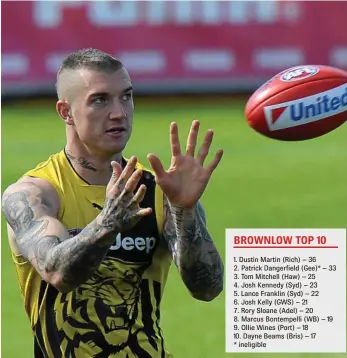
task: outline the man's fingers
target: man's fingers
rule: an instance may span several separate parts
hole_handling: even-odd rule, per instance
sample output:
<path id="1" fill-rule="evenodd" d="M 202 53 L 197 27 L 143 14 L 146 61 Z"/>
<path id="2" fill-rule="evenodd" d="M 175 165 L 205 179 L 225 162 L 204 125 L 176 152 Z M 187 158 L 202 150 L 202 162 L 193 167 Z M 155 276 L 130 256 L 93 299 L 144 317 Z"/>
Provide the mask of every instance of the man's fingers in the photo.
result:
<path id="1" fill-rule="evenodd" d="M 112 195 L 115 195 L 120 192 L 120 188 L 116 188 L 116 184 L 118 180 L 122 173 L 122 169 L 121 165 L 117 162 L 115 161 L 111 161 L 112 173 L 111 179 L 110 180 L 107 186 L 107 192 Z"/>
<path id="2" fill-rule="evenodd" d="M 207 170 L 212 174 L 215 169 L 216 169 L 222 158 L 223 154 L 223 150 L 221 149 L 219 149 L 216 154 L 214 158 L 211 162 L 207 167 Z"/>
<path id="3" fill-rule="evenodd" d="M 135 169 L 137 162 L 137 158 L 134 156 L 132 156 L 128 161 L 120 177 L 121 178 L 125 180 L 123 181 L 127 181 L 133 173 Z"/>
<path id="4" fill-rule="evenodd" d="M 191 127 L 188 137 L 187 142 L 187 146 L 186 150 L 187 154 L 193 157 L 194 157 L 195 151 L 198 135 L 200 123 L 199 121 L 195 120 L 194 122 L 193 120 Z"/>
<path id="5" fill-rule="evenodd" d="M 164 168 L 159 158 L 153 154 L 151 153 L 147 155 L 147 159 L 148 159 L 151 166 L 155 174 L 158 179 L 162 178 L 165 174 L 166 173 Z"/>
<path id="6" fill-rule="evenodd" d="M 112 173 L 112 175 L 111 180 L 115 182 L 114 183 L 117 181 L 120 176 L 122 172 L 122 168 L 120 164 L 119 163 L 115 161 L 111 161 Z"/>
<path id="7" fill-rule="evenodd" d="M 146 191 L 147 189 L 145 185 L 143 184 L 142 184 L 134 196 L 133 201 L 134 199 L 134 202 L 138 204 L 141 203 L 145 196 Z"/>
<path id="8" fill-rule="evenodd" d="M 122 171 L 122 172 L 117 181 L 115 184 L 116 188 L 117 188 L 117 192 L 121 192 L 125 186 L 125 185 L 131 176 L 134 172 L 137 162 L 137 158 L 133 156 L 128 160 L 128 161 L 125 167 Z"/>
<path id="9" fill-rule="evenodd" d="M 152 209 L 150 208 L 143 208 L 145 209 L 140 209 L 137 214 L 138 216 L 143 217 L 151 214 L 152 213 Z"/>
<path id="10" fill-rule="evenodd" d="M 138 169 L 131 175 L 131 176 L 127 181 L 125 185 L 124 192 L 125 193 L 133 193 L 140 180 L 142 176 L 142 170 Z"/>
<path id="11" fill-rule="evenodd" d="M 122 192 L 123 189 L 127 181 L 134 171 L 135 167 L 136 167 L 137 159 L 136 157 L 131 157 L 128 162 L 126 166 L 123 171 L 121 165 L 115 161 L 111 161 L 112 171 L 112 175 L 110 180 L 107 186 L 107 191 L 112 195 L 116 195 Z"/>
<path id="12" fill-rule="evenodd" d="M 128 207 L 131 210 L 136 210 L 136 209 L 142 201 L 144 199 L 147 188 L 146 187 L 143 183 L 139 188 L 138 190 L 131 200 Z"/>
<path id="13" fill-rule="evenodd" d="M 206 158 L 209 152 L 210 147 L 213 139 L 214 134 L 212 130 L 208 130 L 206 134 L 203 142 L 197 156 L 197 161 L 198 159 L 199 164 L 203 165 Z"/>
<path id="14" fill-rule="evenodd" d="M 170 140 L 172 156 L 175 157 L 180 155 L 181 154 L 180 141 L 179 142 L 178 128 L 177 124 L 174 122 L 172 122 L 170 128 Z"/>

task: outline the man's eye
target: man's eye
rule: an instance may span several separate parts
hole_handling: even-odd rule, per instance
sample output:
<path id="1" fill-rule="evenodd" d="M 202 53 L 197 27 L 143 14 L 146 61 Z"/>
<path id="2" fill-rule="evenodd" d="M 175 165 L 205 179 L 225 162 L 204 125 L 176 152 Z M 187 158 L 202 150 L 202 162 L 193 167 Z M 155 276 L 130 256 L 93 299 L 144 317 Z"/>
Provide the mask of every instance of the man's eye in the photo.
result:
<path id="1" fill-rule="evenodd" d="M 132 93 L 128 93 L 124 95 L 123 95 L 122 99 L 123 101 L 127 101 L 131 100 L 132 96 Z"/>
<path id="2" fill-rule="evenodd" d="M 93 98 L 93 103 L 96 104 L 105 104 L 107 103 L 107 99 L 102 97 L 98 97 L 94 99 Z"/>

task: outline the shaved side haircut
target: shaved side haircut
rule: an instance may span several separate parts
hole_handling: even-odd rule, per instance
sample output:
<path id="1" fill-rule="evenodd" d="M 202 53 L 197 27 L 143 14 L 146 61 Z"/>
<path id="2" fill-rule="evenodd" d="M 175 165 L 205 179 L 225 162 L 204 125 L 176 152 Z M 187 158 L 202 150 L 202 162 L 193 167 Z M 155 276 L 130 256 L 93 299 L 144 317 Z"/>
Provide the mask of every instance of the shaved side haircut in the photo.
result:
<path id="1" fill-rule="evenodd" d="M 64 96 L 65 92 L 71 85 L 74 76 L 73 72 L 83 69 L 87 69 L 101 72 L 110 73 L 115 72 L 124 67 L 123 66 L 122 62 L 117 58 L 97 49 L 91 48 L 86 49 L 82 49 L 72 53 L 64 59 L 59 68 L 57 75 L 56 89 L 59 100 Z"/>

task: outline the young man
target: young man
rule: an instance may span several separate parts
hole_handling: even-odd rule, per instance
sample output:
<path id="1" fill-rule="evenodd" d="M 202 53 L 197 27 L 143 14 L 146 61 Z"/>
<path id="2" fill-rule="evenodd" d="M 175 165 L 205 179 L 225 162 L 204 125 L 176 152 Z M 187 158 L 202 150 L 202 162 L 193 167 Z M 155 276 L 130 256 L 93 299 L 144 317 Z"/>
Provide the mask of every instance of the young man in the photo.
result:
<path id="1" fill-rule="evenodd" d="M 204 165 L 214 133 L 209 130 L 199 151 L 195 153 L 199 123 L 194 120 L 188 137 L 186 152 L 182 154 L 176 123 L 171 124 L 170 133 L 172 160 L 169 170 L 165 171 L 159 158 L 152 154 L 147 157 L 153 170 L 149 171 L 137 162 L 137 158 L 124 159 L 122 153 L 131 135 L 134 110 L 130 77 L 119 60 L 98 50 L 87 49 L 74 52 L 64 60 L 58 72 L 57 81 L 58 100 L 56 110 L 66 125 L 66 147 L 23 175 L 21 179 L 7 188 L 2 197 L 3 211 L 8 224 L 9 240 L 21 290 L 35 338 L 35 357 L 63 358 L 76 357 L 170 357 L 165 349 L 160 324 L 160 303 L 171 260 L 175 262 L 184 283 L 195 299 L 206 301 L 212 301 L 223 290 L 223 263 L 206 228 L 205 216 L 199 200 L 222 156 L 222 150 L 218 151 L 211 163 Z"/>

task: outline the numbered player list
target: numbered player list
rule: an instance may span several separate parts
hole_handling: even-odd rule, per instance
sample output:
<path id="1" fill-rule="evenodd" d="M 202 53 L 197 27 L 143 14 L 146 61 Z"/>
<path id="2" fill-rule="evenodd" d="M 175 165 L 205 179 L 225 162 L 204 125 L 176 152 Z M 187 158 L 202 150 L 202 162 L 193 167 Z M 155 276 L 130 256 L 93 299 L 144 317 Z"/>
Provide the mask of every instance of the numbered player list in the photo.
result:
<path id="1" fill-rule="evenodd" d="M 346 353 L 346 229 L 226 229 L 226 352 L 273 353 Z"/>

